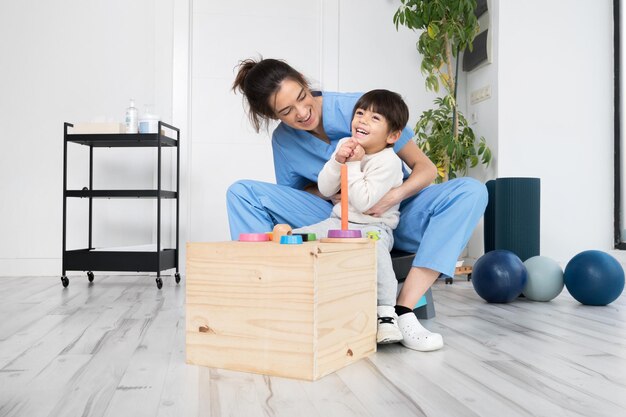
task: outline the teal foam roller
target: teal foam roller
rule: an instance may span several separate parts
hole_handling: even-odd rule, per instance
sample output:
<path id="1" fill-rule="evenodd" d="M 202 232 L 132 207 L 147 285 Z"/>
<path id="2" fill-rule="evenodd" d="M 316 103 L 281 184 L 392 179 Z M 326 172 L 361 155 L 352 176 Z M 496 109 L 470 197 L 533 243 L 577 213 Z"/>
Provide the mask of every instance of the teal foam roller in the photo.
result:
<path id="1" fill-rule="evenodd" d="M 485 253 L 495 250 L 508 250 L 514 253 L 523 261 L 540 254 L 540 178 L 529 178 L 513 177 L 511 178 L 499 178 L 486 183 L 489 195 L 489 199 L 484 219 L 484 231 Z"/>

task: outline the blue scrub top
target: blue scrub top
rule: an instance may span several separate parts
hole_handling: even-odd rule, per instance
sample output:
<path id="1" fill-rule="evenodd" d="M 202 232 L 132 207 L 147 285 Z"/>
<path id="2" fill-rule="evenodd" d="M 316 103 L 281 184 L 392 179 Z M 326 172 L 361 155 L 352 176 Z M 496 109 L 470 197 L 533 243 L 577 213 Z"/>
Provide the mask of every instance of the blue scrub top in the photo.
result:
<path id="1" fill-rule="evenodd" d="M 330 140 L 329 145 L 306 131 L 294 129 L 281 122 L 274 131 L 272 137 L 272 143 L 275 173 L 277 184 L 303 190 L 309 183 L 317 183 L 318 174 L 334 152 L 338 141 L 343 138 L 351 136 L 351 124 L 353 108 L 363 93 L 347 93 L 323 92 L 323 102 L 322 117 L 324 129 Z M 413 131 L 407 126 L 403 131 L 400 138 L 394 145 L 394 150 L 396 154 L 414 135 Z M 405 179 L 409 174 L 403 166 Z"/>

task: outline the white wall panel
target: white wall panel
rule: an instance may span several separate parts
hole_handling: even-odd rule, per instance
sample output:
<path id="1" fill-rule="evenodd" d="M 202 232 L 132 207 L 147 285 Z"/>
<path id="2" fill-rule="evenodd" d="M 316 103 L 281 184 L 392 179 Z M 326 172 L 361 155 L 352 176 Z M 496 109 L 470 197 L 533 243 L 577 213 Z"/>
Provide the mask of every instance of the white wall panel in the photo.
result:
<path id="1" fill-rule="evenodd" d="M 0 92 L 0 149 L 0 193 L 3 197 L 0 206 L 0 275 L 61 275 L 63 122 L 103 121 L 122 122 L 129 98 L 134 98 L 142 111 L 144 104 L 151 104 L 166 122 L 171 118 L 172 58 L 171 0 L 141 0 L 130 2 L 119 0 L 44 2 L 28 0 L 17 2 L 3 2 L 0 14 Z M 129 209 L 125 201 L 99 201 L 97 207 L 99 216 L 94 218 L 94 243 L 99 246 L 125 245 L 137 242 L 150 243 L 154 236 L 154 225 L 141 210 Z M 95 186 L 127 176 L 150 186 L 154 180 L 153 156 L 121 155 L 115 151 L 97 150 L 94 176 Z M 87 242 L 86 210 L 79 208 L 68 220 L 68 244 L 73 247 Z M 71 150 L 68 160 L 71 171 L 68 180 L 72 187 L 87 185 L 86 151 Z"/>
<path id="2" fill-rule="evenodd" d="M 612 250 L 613 220 L 613 33 L 611 1 L 533 1 L 523 2 L 499 2 L 500 13 L 499 83 L 499 111 L 498 177 L 529 176 L 541 178 L 541 254 L 552 257 L 564 264 L 580 251 L 588 249 Z M 526 30 L 530 21 L 534 30 Z"/>
<path id="3" fill-rule="evenodd" d="M 274 182 L 274 175 L 269 132 L 263 131 L 257 134 L 250 125 L 244 110 L 242 96 L 231 91 L 237 65 L 242 59 L 258 57 L 283 59 L 313 81 L 319 83 L 322 65 L 321 40 L 321 1 L 300 0 L 265 2 L 247 1 L 228 2 L 194 1 L 192 22 L 191 111 L 190 192 L 189 227 L 189 240 L 196 241 L 230 240 L 225 199 L 227 188 L 236 180 L 246 178 Z"/>
<path id="4" fill-rule="evenodd" d="M 240 179 L 254 179 L 259 181 L 274 182 L 271 146 L 262 138 L 258 138 L 261 143 L 255 145 L 235 144 L 195 144 L 192 157 L 191 172 L 190 229 L 188 235 L 188 241 L 217 241 L 230 240 L 225 194 L 229 185 Z"/>
<path id="5" fill-rule="evenodd" d="M 285 59 L 293 66 L 305 74 L 318 77 L 320 53 L 319 30 L 319 11 L 309 17 L 301 16 L 294 18 L 271 16 L 230 15 L 226 14 L 194 13 L 193 42 L 193 65 L 192 69 L 194 76 L 223 77 L 233 79 L 233 70 L 240 60 L 261 55 L 265 58 Z M 290 8 L 298 8 L 303 1 L 292 1 Z M 267 7 L 271 9 L 271 3 L 266 3 Z"/>
<path id="6" fill-rule="evenodd" d="M 194 85 L 192 93 L 192 120 L 194 120 L 194 144 L 248 144 L 252 145 L 263 143 L 269 147 L 269 140 L 267 132 L 256 133 L 252 127 L 243 109 L 243 103 L 241 94 L 234 94 L 231 90 L 233 80 L 232 76 L 219 78 L 199 77 L 194 77 Z"/>
<path id="7" fill-rule="evenodd" d="M 400 1 L 377 1 L 341 0 L 339 4 L 339 55 L 338 66 L 340 91 L 356 91 L 363 92 L 373 89 L 384 88 L 401 94 L 409 106 L 411 126 L 416 123 L 423 110 L 431 107 L 435 94 L 425 90 L 424 78 L 420 71 L 421 58 L 415 47 L 420 34 L 401 26 L 397 31 L 393 22 L 393 15 L 400 5 Z"/>

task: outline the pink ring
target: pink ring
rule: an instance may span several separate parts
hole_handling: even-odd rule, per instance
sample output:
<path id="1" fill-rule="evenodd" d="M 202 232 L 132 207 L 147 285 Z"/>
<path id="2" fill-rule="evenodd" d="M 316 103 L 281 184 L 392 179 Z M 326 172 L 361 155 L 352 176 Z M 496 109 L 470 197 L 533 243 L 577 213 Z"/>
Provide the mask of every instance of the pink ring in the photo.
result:
<path id="1" fill-rule="evenodd" d="M 265 233 L 241 233 L 239 236 L 239 241 L 246 242 L 258 242 L 269 241 L 269 236 Z"/>

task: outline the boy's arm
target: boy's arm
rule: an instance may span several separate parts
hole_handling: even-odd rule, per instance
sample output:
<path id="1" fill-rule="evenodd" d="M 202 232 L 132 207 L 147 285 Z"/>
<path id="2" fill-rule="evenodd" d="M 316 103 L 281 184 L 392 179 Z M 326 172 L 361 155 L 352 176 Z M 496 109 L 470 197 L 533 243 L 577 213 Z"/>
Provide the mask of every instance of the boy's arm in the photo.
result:
<path id="1" fill-rule="evenodd" d="M 366 172 L 362 172 L 360 166 L 360 161 L 351 162 L 347 162 L 348 168 L 348 196 L 350 204 L 358 211 L 364 213 L 375 204 L 391 189 L 398 186 L 402 183 L 403 172 L 402 171 L 402 161 L 392 152 L 385 152 L 374 161 L 370 161 L 370 165 Z"/>
<path id="2" fill-rule="evenodd" d="M 338 157 L 338 152 L 344 153 L 346 152 L 341 150 L 343 145 L 351 139 L 349 137 L 340 140 L 337 144 L 335 150 L 318 175 L 318 179 L 317 188 L 322 195 L 328 198 L 335 196 L 340 191 L 341 185 L 341 167 L 342 163 L 338 162 L 337 159 L 345 160 L 345 157 Z"/>
<path id="3" fill-rule="evenodd" d="M 342 164 L 336 161 L 334 155 L 329 159 L 320 172 L 318 176 L 318 182 L 317 186 L 321 194 L 326 197 L 330 197 L 336 194 L 340 191 L 341 167 Z"/>

